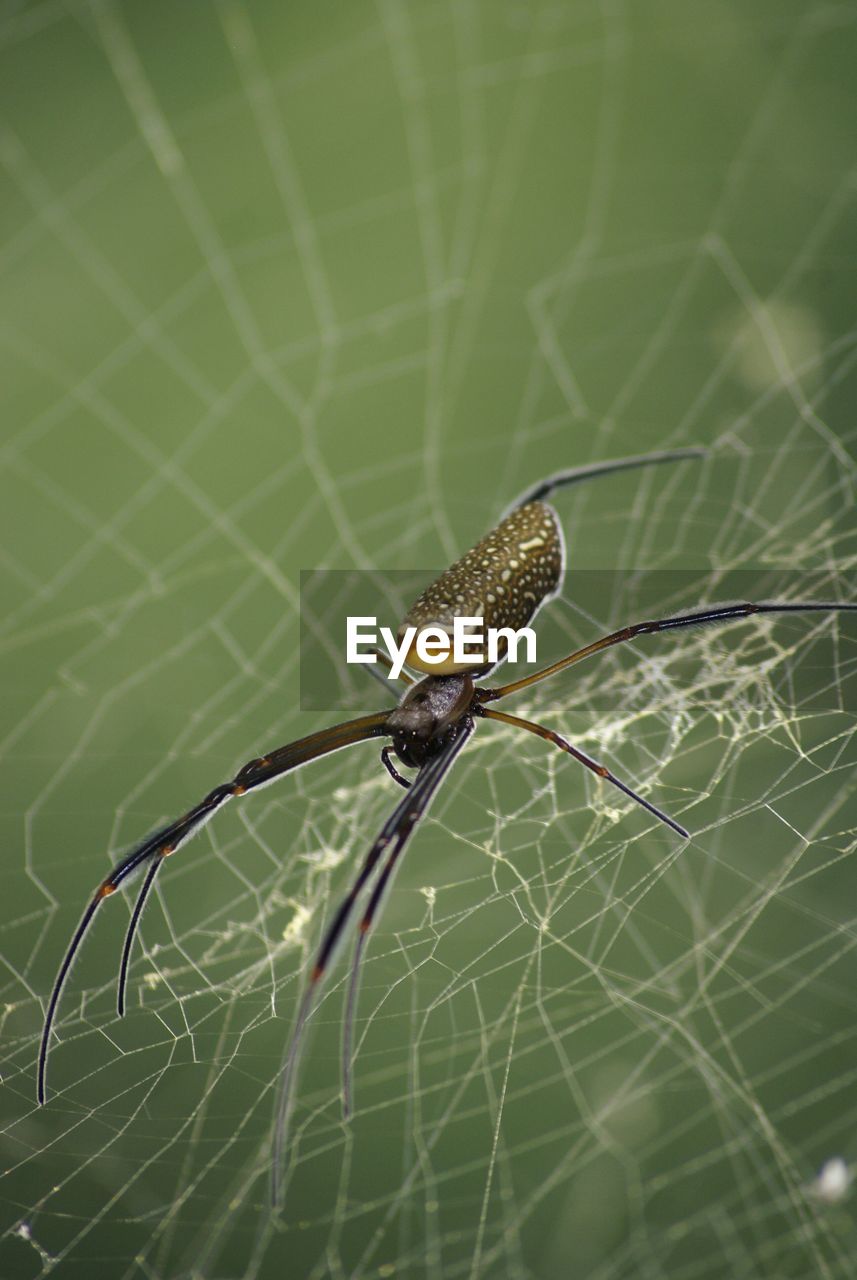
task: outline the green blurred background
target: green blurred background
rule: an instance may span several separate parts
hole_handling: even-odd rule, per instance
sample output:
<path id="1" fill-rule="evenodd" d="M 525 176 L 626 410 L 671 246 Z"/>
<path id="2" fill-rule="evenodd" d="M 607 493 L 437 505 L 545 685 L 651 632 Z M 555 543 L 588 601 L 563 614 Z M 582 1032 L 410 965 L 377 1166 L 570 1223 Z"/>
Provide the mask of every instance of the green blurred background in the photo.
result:
<path id="1" fill-rule="evenodd" d="M 355 1119 L 342 1125 L 338 1095 L 342 971 L 326 987 L 299 1086 L 285 1211 L 270 1221 L 267 1186 L 272 1091 L 311 950 L 366 844 L 398 796 L 370 747 L 328 761 L 225 813 L 165 869 L 134 957 L 128 1017 L 116 1019 L 114 979 L 130 897 L 105 907 L 65 993 L 52 1060 L 48 1108 L 34 1106 L 36 1046 L 51 978 L 87 896 L 122 850 L 255 754 L 330 721 L 299 706 L 300 570 L 440 567 L 485 532 L 523 485 L 574 463 L 690 443 L 710 446 L 706 462 L 602 482 L 559 501 L 575 571 L 552 613 L 543 658 L 646 612 L 747 594 L 854 596 L 855 7 L 821 0 L 587 1 L 381 0 L 374 4 L 6 1 L 0 5 L 0 261 L 3 841 L 2 1276 L 16 1277 L 484 1277 L 678 1280 L 852 1276 L 857 1237 L 850 1199 L 825 1205 L 807 1188 L 826 1159 L 856 1160 L 854 801 L 855 626 L 803 619 L 654 641 L 517 702 L 605 758 L 695 831 L 685 846 L 532 742 L 481 732 L 414 842 L 368 952 L 359 1013 Z M 349 715 L 384 698 L 369 680 L 349 693 Z"/>

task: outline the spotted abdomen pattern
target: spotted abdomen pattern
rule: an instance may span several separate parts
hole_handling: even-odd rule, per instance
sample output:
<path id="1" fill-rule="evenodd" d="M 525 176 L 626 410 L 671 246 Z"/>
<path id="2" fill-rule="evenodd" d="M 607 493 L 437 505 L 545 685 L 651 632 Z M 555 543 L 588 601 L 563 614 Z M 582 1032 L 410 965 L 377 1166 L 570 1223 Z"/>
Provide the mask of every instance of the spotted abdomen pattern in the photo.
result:
<path id="1" fill-rule="evenodd" d="M 557 515 L 547 503 L 535 501 L 516 508 L 487 535 L 426 588 L 405 616 L 399 628 L 400 642 L 408 627 L 437 627 L 451 635 L 455 616 L 483 617 L 483 628 L 520 628 L 527 625 L 540 605 L 557 591 L 563 568 L 564 550 L 562 534 Z M 424 666 L 412 647 L 408 657 L 410 666 L 435 674 L 474 669 L 472 664 L 465 668 L 451 662 Z"/>

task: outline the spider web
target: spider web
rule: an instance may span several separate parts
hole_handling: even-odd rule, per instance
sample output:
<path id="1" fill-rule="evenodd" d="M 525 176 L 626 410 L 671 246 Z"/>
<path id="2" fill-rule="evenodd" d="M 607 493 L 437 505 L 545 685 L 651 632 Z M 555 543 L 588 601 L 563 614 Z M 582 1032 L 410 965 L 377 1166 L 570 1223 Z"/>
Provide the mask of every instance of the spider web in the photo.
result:
<path id="1" fill-rule="evenodd" d="M 645 639 L 510 701 L 598 756 L 694 832 L 685 844 L 541 743 L 484 724 L 416 836 L 367 952 L 356 1031 L 355 1116 L 343 1126 L 338 1091 L 344 967 L 335 970 L 317 1007 L 296 1099 L 284 1213 L 272 1222 L 267 1204 L 271 1113 L 282 1053 L 314 946 L 369 841 L 398 797 L 371 747 L 355 747 L 227 810 L 163 870 L 134 955 L 126 1018 L 115 1016 L 115 976 L 131 895 L 107 903 L 65 990 L 44 1110 L 34 1105 L 36 1048 L 49 984 L 84 902 L 118 853 L 257 753 L 325 723 L 299 707 L 299 570 L 443 565 L 483 534 L 522 486 L 574 463 L 693 443 L 710 447 L 705 463 L 625 475 L 558 498 L 574 571 L 544 621 L 542 661 L 637 617 L 741 597 L 854 599 L 854 316 L 853 7 L 819 0 L 549 4 L 480 0 L 364 5 L 7 3 L 0 10 L 4 438 L 2 448 L 4 728 L 3 1274 L 132 1277 L 405 1276 L 652 1278 L 850 1276 L 857 1238 L 849 1197 L 813 1194 L 813 1178 L 828 1160 L 857 1161 L 854 892 L 857 638 L 849 618 L 791 617 Z M 382 692 L 369 680 L 344 699 L 342 716 L 377 707 Z"/>

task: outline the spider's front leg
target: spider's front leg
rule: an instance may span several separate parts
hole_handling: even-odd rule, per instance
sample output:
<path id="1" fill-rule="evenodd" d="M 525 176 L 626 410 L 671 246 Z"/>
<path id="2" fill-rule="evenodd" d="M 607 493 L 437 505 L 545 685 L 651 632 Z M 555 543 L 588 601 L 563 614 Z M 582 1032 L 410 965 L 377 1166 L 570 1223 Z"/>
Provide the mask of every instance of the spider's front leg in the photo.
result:
<path id="1" fill-rule="evenodd" d="M 127 975 L 133 941 L 146 901 L 163 860 L 192 838 L 226 801 L 273 782 L 286 773 L 325 755 L 355 743 L 386 734 L 389 712 L 383 711 L 340 724 L 281 747 L 244 765 L 230 782 L 216 787 L 199 803 L 178 819 L 154 832 L 117 863 L 90 900 L 66 950 L 51 991 L 40 1044 L 37 1073 L 37 1095 L 40 1105 L 45 1103 L 48 1054 L 58 1005 L 65 983 L 77 953 L 103 900 L 114 893 L 132 874 L 148 863 L 147 873 L 133 910 L 123 946 L 117 1002 L 118 1015 L 124 1014 Z"/>
<path id="2" fill-rule="evenodd" d="M 492 702 L 537 683 L 594 654 L 644 635 L 665 632 L 712 623 L 723 623 L 746 619 L 756 615 L 847 612 L 857 610 L 857 602 L 745 602 L 710 607 L 689 613 L 638 622 L 610 633 L 576 651 L 541 670 L 505 685 L 479 690 L 480 703 Z"/>
<path id="3" fill-rule="evenodd" d="M 357 875 L 325 931 L 298 1010 L 278 1089 L 271 1169 L 271 1198 L 275 1208 L 281 1204 L 284 1153 L 286 1149 L 292 1097 L 307 1023 L 313 1008 L 317 991 L 328 969 L 333 953 L 345 930 L 360 895 L 385 853 L 385 859 L 360 922 L 351 970 L 343 1035 L 343 1097 L 346 1116 L 350 1110 L 351 1040 L 360 966 L 366 937 L 375 918 L 386 887 L 415 827 L 426 811 L 437 790 L 473 731 L 473 722 L 468 716 L 451 734 L 437 754 L 422 765 L 414 782 L 385 823 L 369 850 Z"/>

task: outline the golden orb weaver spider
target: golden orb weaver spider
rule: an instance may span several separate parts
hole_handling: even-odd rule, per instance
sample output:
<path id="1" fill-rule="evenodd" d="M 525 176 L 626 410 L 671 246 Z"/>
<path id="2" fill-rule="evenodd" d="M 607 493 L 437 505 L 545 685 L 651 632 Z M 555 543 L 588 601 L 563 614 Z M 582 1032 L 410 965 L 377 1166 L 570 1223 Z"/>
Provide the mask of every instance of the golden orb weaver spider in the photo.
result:
<path id="1" fill-rule="evenodd" d="M 472 677 L 487 675 L 491 664 L 423 666 L 414 646 L 407 663 L 424 678 L 404 677 L 407 687 L 397 707 L 338 724 L 252 759 L 179 818 L 151 834 L 116 864 L 90 900 L 67 948 L 49 998 L 38 1057 L 37 1092 L 39 1104 L 45 1104 L 48 1054 L 58 1005 L 70 968 L 101 902 L 116 891 L 135 871 L 147 868 L 124 939 L 119 972 L 117 1010 L 123 1016 L 130 955 L 143 910 L 162 861 L 190 839 L 227 800 L 247 794 L 316 759 L 356 743 L 383 736 L 389 738 L 380 758 L 393 779 L 407 790 L 371 846 L 358 873 L 324 933 L 300 1003 L 280 1077 L 275 1113 L 271 1189 L 275 1207 L 280 1201 L 280 1179 L 293 1085 L 305 1029 L 317 991 L 359 898 L 380 862 L 380 869 L 359 922 L 346 1003 L 343 1033 L 343 1104 L 346 1117 L 351 1109 L 352 1036 L 358 980 L 364 948 L 385 890 L 412 833 L 479 720 L 493 720 L 544 738 L 629 797 L 684 838 L 690 833 L 608 770 L 548 727 L 490 708 L 489 704 L 531 686 L 600 651 L 646 634 L 767 614 L 857 610 L 856 603 L 808 601 L 729 604 L 632 624 L 603 636 L 537 672 L 498 687 L 477 686 Z M 482 616 L 487 628 L 522 628 L 559 589 L 564 562 L 562 530 L 555 510 L 544 500 L 557 488 L 620 471 L 705 457 L 703 449 L 681 449 L 598 463 L 555 474 L 524 493 L 492 531 L 427 587 L 400 624 L 400 639 L 408 625 L 452 631 L 453 616 Z M 390 747 L 403 765 L 418 770 L 412 782 L 403 777 L 390 759 Z"/>

